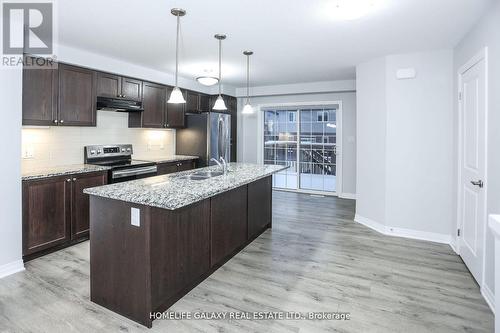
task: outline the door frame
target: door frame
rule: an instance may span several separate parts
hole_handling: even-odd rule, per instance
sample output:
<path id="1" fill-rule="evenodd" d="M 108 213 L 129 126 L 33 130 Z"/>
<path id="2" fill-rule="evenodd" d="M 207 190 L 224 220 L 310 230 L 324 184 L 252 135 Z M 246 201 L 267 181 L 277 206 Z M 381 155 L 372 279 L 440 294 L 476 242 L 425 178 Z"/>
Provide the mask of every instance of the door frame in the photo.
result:
<path id="1" fill-rule="evenodd" d="M 343 110 L 342 100 L 335 100 L 331 101 L 322 101 L 300 102 L 278 103 L 269 103 L 259 104 L 256 106 L 257 120 L 257 158 L 258 156 L 257 164 L 264 164 L 264 153 L 263 144 L 264 124 L 263 109 L 278 107 L 298 107 L 313 106 L 338 105 L 339 107 L 336 113 L 337 135 L 336 139 L 337 146 L 340 146 L 340 154 L 336 155 L 336 187 L 335 192 L 328 192 L 309 190 L 300 189 L 300 182 L 297 190 L 285 189 L 276 189 L 278 190 L 289 191 L 312 194 L 316 194 L 328 196 L 340 196 L 343 192 L 342 182 L 343 170 L 343 143 L 342 136 L 343 120 L 342 116 Z M 300 114 L 298 114 L 297 119 L 300 120 Z M 298 145 L 297 159 L 298 159 L 299 147 Z"/>
<path id="2" fill-rule="evenodd" d="M 463 230 L 463 224 L 462 217 L 463 205 L 461 193 L 462 172 L 461 168 L 463 164 L 463 102 L 461 86 L 463 82 L 462 75 L 479 62 L 484 60 L 485 64 L 484 68 L 485 74 L 485 90 L 484 94 L 485 102 L 485 129 L 484 136 L 485 150 L 484 163 L 485 167 L 484 182 L 484 202 L 482 208 L 484 212 L 483 231 L 482 257 L 481 270 L 481 281 L 477 281 L 481 289 L 485 283 L 485 275 L 486 257 L 485 252 L 486 234 L 488 222 L 487 205 L 488 171 L 488 125 L 488 93 L 489 89 L 488 84 L 488 48 L 484 47 L 459 68 L 457 74 L 458 119 L 457 142 L 458 142 L 457 153 L 457 199 L 457 218 L 456 229 Z M 460 246 L 461 238 L 456 234 L 456 241 L 455 252 L 460 256 Z"/>

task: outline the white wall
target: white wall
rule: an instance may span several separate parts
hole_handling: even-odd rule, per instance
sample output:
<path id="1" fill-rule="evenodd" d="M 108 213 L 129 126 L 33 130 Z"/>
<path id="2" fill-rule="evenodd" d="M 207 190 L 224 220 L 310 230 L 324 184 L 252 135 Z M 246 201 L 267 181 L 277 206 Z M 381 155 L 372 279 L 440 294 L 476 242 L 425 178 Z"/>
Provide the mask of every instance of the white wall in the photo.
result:
<path id="1" fill-rule="evenodd" d="M 371 224 L 383 232 L 444 242 L 449 242 L 453 213 L 453 149 L 452 67 L 453 61 L 452 50 L 419 53 L 389 56 L 362 64 L 357 67 L 357 93 L 358 117 L 357 126 L 358 142 L 357 205 L 356 212 L 358 221 Z M 407 80 L 396 80 L 397 69 L 415 67 L 417 74 L 416 78 Z"/>
<path id="2" fill-rule="evenodd" d="M 356 70 L 357 124 L 356 132 L 357 136 L 357 161 L 356 184 L 357 193 L 356 210 L 357 215 L 368 218 L 376 222 L 385 223 L 385 184 L 386 114 L 385 59 L 381 58 L 358 65 Z"/>
<path id="3" fill-rule="evenodd" d="M 454 167 L 453 152 L 453 106 L 452 80 L 453 54 L 451 50 L 389 56 L 386 59 L 386 101 L 387 105 L 386 142 L 386 225 L 393 227 L 448 235 L 452 222 L 453 202 L 456 196 L 452 192 L 454 179 L 451 171 Z M 396 80 L 396 70 L 413 66 L 417 72 L 417 78 L 408 80 Z"/>
<path id="4" fill-rule="evenodd" d="M 342 193 L 350 195 L 356 194 L 356 142 L 355 138 L 356 134 L 356 93 L 352 91 L 346 91 L 342 92 L 319 93 L 309 94 L 293 94 L 252 97 L 251 102 L 256 110 L 260 104 L 271 104 L 328 101 L 342 101 L 342 122 L 343 160 Z M 258 155 L 261 150 L 259 148 L 260 137 L 262 134 L 259 130 L 259 118 L 257 113 L 250 115 L 242 115 L 241 112 L 243 105 L 244 98 L 238 98 L 238 161 L 256 163 L 259 161 Z M 277 92 L 282 93 L 282 89 L 278 89 Z M 255 88 L 255 90 L 260 90 L 260 88 Z"/>
<path id="5" fill-rule="evenodd" d="M 83 146 L 97 144 L 132 144 L 134 149 L 134 158 L 163 157 L 175 154 L 175 130 L 155 129 L 138 129 L 128 128 L 128 114 L 120 112 L 97 111 L 97 127 L 68 127 L 22 128 L 22 153 L 31 152 L 34 157 L 27 159 L 23 159 L 22 166 L 24 170 L 36 167 L 42 167 L 83 163 Z"/>
<path id="6" fill-rule="evenodd" d="M 0 181 L 1 187 L 0 206 L 0 277 L 13 273 L 23 268 L 22 257 L 21 218 L 21 185 L 20 166 L 21 138 L 21 111 L 22 105 L 21 100 L 22 75 L 20 70 L 12 69 L 0 70 L 0 99 L 3 105 L 1 109 L 2 121 L 2 128 L 0 131 L 0 140 L 3 144 L 2 151 L 2 161 L 0 164 Z"/>
<path id="7" fill-rule="evenodd" d="M 488 148 L 487 155 L 488 161 L 487 166 L 488 177 L 486 186 L 487 194 L 487 214 L 500 214 L 500 156 L 499 152 L 500 142 L 500 48 L 500 1 L 493 1 L 485 16 L 481 18 L 475 28 L 470 31 L 457 46 L 454 51 L 454 76 L 455 80 L 454 99 L 454 120 L 455 126 L 457 129 L 458 117 L 458 112 L 457 77 L 458 69 L 483 48 L 488 46 L 488 83 L 489 87 L 488 114 Z M 486 286 L 490 291 L 494 292 L 495 288 L 494 281 L 494 238 L 488 228 L 486 236 L 485 258 L 486 262 L 485 269 L 485 280 Z M 451 227 L 452 235 L 455 235 L 456 226 L 456 222 Z M 456 145 L 455 153 L 459 147 Z M 455 194 L 457 190 L 455 186 L 454 190 Z M 457 171 L 455 167 L 455 176 Z M 456 221 L 456 213 L 454 220 Z"/>

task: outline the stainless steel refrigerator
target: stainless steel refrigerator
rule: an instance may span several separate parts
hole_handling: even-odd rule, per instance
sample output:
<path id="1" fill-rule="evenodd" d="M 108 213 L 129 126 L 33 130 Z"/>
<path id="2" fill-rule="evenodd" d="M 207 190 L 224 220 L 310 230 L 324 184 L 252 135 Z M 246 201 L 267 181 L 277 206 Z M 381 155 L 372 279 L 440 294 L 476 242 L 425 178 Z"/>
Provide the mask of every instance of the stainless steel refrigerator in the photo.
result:
<path id="1" fill-rule="evenodd" d="M 192 155 L 200 157 L 198 166 L 202 167 L 215 164 L 215 162 L 210 162 L 211 158 L 220 159 L 221 156 L 229 163 L 231 159 L 230 153 L 231 133 L 231 115 L 223 113 L 211 112 L 196 114 L 186 114 L 186 128 L 176 130 L 176 154 L 185 155 Z"/>

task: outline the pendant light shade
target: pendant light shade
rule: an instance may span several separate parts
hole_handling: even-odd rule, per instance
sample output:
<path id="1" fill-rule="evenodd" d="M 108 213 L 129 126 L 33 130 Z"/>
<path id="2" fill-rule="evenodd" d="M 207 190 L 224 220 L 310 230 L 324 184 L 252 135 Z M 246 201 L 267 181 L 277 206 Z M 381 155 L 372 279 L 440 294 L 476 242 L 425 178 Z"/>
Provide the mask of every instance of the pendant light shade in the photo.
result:
<path id="1" fill-rule="evenodd" d="M 214 104 L 213 109 L 214 110 L 227 110 L 227 108 L 223 99 L 221 95 L 219 95 Z"/>
<path id="2" fill-rule="evenodd" d="M 213 110 L 217 110 L 222 111 L 227 110 L 224 100 L 221 95 L 221 64 L 222 44 L 222 40 L 226 39 L 226 35 L 222 34 L 217 34 L 214 36 L 219 42 L 219 76 L 218 80 L 219 90 L 219 95 L 214 104 L 213 109 Z"/>
<path id="3" fill-rule="evenodd" d="M 250 103 L 246 103 L 242 111 L 242 114 L 251 114 L 255 111 L 254 110 L 251 104 Z"/>
<path id="4" fill-rule="evenodd" d="M 181 91 L 178 87 L 175 87 L 172 91 L 172 92 L 168 101 L 168 103 L 172 103 L 176 104 L 185 103 L 185 100 L 183 95 Z"/>
<path id="5" fill-rule="evenodd" d="M 176 104 L 186 103 L 183 95 L 178 86 L 178 75 L 179 53 L 179 47 L 180 21 L 180 17 L 185 15 L 186 11 L 178 8 L 174 8 L 170 10 L 173 15 L 177 17 L 177 24 L 176 47 L 176 61 L 175 82 L 175 86 L 167 102 L 167 103 L 171 103 Z"/>
<path id="6" fill-rule="evenodd" d="M 254 53 L 251 51 L 244 51 L 243 53 L 247 58 L 247 97 L 245 105 L 242 111 L 242 114 L 251 114 L 255 111 L 254 110 L 250 103 L 249 92 L 249 60 L 250 56 Z"/>

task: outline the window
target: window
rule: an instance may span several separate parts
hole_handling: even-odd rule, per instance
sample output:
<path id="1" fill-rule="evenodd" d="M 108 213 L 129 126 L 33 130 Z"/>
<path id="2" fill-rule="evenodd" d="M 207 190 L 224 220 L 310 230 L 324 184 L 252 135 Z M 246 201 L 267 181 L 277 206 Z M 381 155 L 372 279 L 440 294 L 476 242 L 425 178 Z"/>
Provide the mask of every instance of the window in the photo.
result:
<path id="1" fill-rule="evenodd" d="M 284 109 L 276 108 L 268 108 L 264 110 L 264 163 L 290 166 L 289 168 L 274 175 L 273 180 L 273 187 L 297 190 L 332 192 L 336 192 L 337 169 L 336 171 L 337 158 L 336 153 L 337 117 L 338 103 L 324 106 L 288 108 Z"/>
<path id="2" fill-rule="evenodd" d="M 317 121 L 320 122 L 327 122 L 329 117 L 328 116 L 328 111 L 317 111 Z"/>

